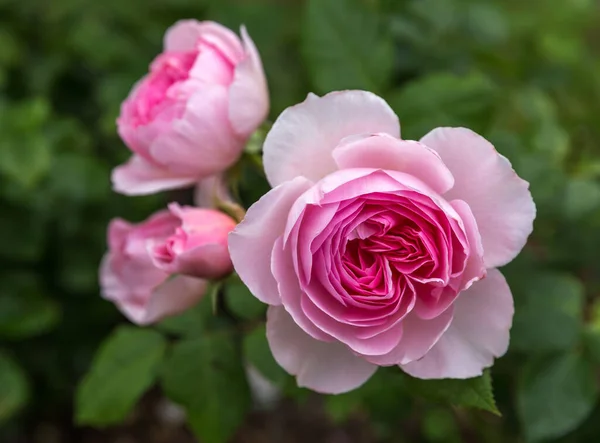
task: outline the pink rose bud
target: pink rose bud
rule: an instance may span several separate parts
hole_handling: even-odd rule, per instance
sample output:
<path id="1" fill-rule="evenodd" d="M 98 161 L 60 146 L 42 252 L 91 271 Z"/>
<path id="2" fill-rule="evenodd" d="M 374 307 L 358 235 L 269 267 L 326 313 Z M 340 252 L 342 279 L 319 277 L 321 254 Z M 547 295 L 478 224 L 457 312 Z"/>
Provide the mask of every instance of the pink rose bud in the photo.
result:
<path id="1" fill-rule="evenodd" d="M 121 113 L 117 121 L 120 136 L 133 153 L 130 160 L 113 171 L 113 184 L 116 191 L 129 195 L 144 194 L 191 185 L 201 179 L 225 170 L 238 159 L 248 138 L 265 119 L 269 108 L 268 90 L 259 54 L 245 28 L 241 28 L 241 40 L 235 33 L 219 24 L 206 21 L 185 20 L 177 23 L 167 31 L 164 40 L 164 50 L 151 64 L 150 71 L 133 89 L 121 108 Z"/>
<path id="2" fill-rule="evenodd" d="M 103 258 L 100 271 L 100 281 L 103 297 L 111 301 L 133 322 L 139 324 L 150 324 L 168 316 L 180 313 L 192 306 L 205 294 L 209 282 L 202 277 L 210 278 L 223 275 L 231 270 L 231 263 L 228 255 L 226 242 L 227 234 L 236 224 L 229 217 L 216 211 L 193 208 L 182 208 L 173 203 L 168 211 L 164 210 L 155 214 L 145 221 L 138 224 L 132 224 L 120 219 L 113 220 L 108 227 L 108 242 L 109 250 Z"/>
<path id="3" fill-rule="evenodd" d="M 499 154 L 487 140 L 466 128 L 436 128 L 418 141 L 401 140 L 398 118 L 384 100 L 366 91 L 343 91 L 319 97 L 311 94 L 305 101 L 282 112 L 264 141 L 263 156 L 266 175 L 273 189 L 252 206 L 229 238 L 230 253 L 237 273 L 257 298 L 270 305 L 267 316 L 267 338 L 276 361 L 297 379 L 298 384 L 323 393 L 340 393 L 356 388 L 366 381 L 380 366 L 396 365 L 418 378 L 468 378 L 478 376 L 507 350 L 514 308 L 511 292 L 499 268 L 509 262 L 521 251 L 532 229 L 536 211 L 527 183 L 516 175 L 508 160 Z"/>
<path id="4" fill-rule="evenodd" d="M 172 214 L 179 218 L 181 223 L 170 236 L 153 244 L 150 250 L 154 264 L 159 268 L 170 273 L 178 273 L 213 279 L 221 277 L 232 271 L 232 265 L 227 246 L 227 235 L 236 227 L 236 222 L 230 217 L 221 212 L 215 210 L 190 207 L 181 207 L 176 204 L 172 204 L 168 206 Z"/>

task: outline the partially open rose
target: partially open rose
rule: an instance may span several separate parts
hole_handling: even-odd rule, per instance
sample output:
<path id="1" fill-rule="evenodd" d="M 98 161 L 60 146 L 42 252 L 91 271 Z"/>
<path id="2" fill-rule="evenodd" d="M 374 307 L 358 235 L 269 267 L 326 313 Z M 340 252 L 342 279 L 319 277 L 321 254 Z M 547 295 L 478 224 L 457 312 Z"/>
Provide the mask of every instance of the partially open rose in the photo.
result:
<path id="1" fill-rule="evenodd" d="M 275 359 L 303 385 L 321 392 L 338 393 L 354 389 L 368 379 L 380 365 L 400 365 L 406 372 L 421 378 L 465 378 L 477 376 L 507 349 L 513 313 L 512 295 L 502 275 L 496 268 L 512 260 L 522 248 L 532 230 L 535 208 L 526 182 L 519 178 L 506 160 L 485 139 L 465 128 L 436 128 L 419 142 L 400 140 L 399 121 L 387 104 L 375 95 L 360 91 L 345 91 L 318 97 L 311 94 L 306 101 L 283 112 L 268 135 L 264 147 L 265 171 L 273 189 L 250 208 L 244 221 L 230 234 L 229 246 L 236 271 L 257 298 L 270 305 L 266 332 Z"/>
<path id="2" fill-rule="evenodd" d="M 150 71 L 133 89 L 122 105 L 117 123 L 120 136 L 134 154 L 127 163 L 116 168 L 112 177 L 115 190 L 125 194 L 144 194 L 191 185 L 202 179 L 224 171 L 238 159 L 248 138 L 266 117 L 269 106 L 267 85 L 258 51 L 245 29 L 241 29 L 241 39 L 232 31 L 217 23 L 206 21 L 185 20 L 177 23 L 167 31 L 164 41 L 164 50 L 151 64 Z"/>
<path id="3" fill-rule="evenodd" d="M 113 219 L 108 228 L 108 242 L 109 250 L 103 259 L 100 271 L 100 281 L 103 297 L 111 301 L 133 322 L 139 324 L 149 324 L 171 315 L 179 313 L 194 305 L 205 294 L 208 284 L 207 279 L 223 277 L 233 269 L 227 249 L 227 235 L 235 226 L 235 221 L 228 216 L 215 210 L 187 207 L 171 204 L 168 211 L 160 211 L 139 224 L 133 224 L 121 219 Z"/>

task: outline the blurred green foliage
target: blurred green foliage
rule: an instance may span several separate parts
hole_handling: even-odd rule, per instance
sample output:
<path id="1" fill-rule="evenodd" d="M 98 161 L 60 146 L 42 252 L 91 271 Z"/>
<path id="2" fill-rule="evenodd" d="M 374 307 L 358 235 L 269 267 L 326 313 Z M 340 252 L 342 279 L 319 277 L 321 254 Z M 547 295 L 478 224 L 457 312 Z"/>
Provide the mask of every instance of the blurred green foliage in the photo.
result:
<path id="1" fill-rule="evenodd" d="M 99 298 L 96 272 L 105 248 L 105 231 L 108 220 L 116 215 L 137 222 L 172 199 L 186 198 L 184 192 L 133 199 L 110 191 L 110 170 L 130 155 L 116 136 L 115 120 L 122 100 L 160 49 L 164 29 L 180 18 L 213 19 L 235 29 L 244 22 L 262 54 L 271 92 L 272 120 L 286 107 L 303 100 L 307 93 L 347 88 L 368 89 L 384 96 L 400 116 L 404 138 L 418 138 L 437 125 L 466 126 L 488 137 L 530 184 L 538 209 L 534 233 L 521 256 L 504 269 L 515 296 L 516 312 L 510 351 L 491 371 L 499 418 L 461 406 L 495 407 L 487 376 L 456 387 L 421 384 L 393 369 L 382 370 L 359 391 L 325 399 L 326 411 L 337 424 L 365 414 L 378 440 L 400 442 L 587 442 L 600 440 L 600 407 L 597 402 L 600 353 L 600 5 L 592 0 L 107 0 L 0 0 L 0 407 L 0 442 L 21 441 L 38 422 L 70 423 L 75 414 L 79 424 L 107 425 L 125 417 L 145 389 L 156 382 L 168 396 L 188 409 L 190 428 L 207 443 L 225 442 L 244 419 L 251 402 L 241 362 L 250 362 L 288 396 L 302 402 L 307 394 L 276 366 L 265 346 L 263 312 L 237 280 L 229 279 L 214 306 L 208 297 L 193 310 L 157 325 L 156 332 L 117 325 L 125 322 L 113 306 Z M 269 188 L 248 154 L 239 167 L 239 195 L 248 206 Z M 74 387 L 91 366 L 76 395 Z"/>

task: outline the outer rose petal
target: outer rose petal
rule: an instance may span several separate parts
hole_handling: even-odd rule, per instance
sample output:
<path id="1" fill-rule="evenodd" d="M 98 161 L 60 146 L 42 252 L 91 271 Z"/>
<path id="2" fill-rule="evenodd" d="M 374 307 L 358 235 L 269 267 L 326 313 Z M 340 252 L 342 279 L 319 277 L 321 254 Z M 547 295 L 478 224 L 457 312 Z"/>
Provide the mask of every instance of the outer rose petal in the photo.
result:
<path id="1" fill-rule="evenodd" d="M 498 154 L 491 143 L 472 131 L 464 128 L 437 128 L 423 137 L 421 142 L 437 151 L 454 176 L 456 185 L 445 196 L 447 200 L 460 199 L 468 203 L 476 219 L 482 239 L 485 263 L 488 268 L 501 266 L 509 262 L 520 252 L 533 229 L 533 221 L 537 212 L 528 187 L 528 183 L 517 176 L 506 158 Z"/>
<path id="2" fill-rule="evenodd" d="M 248 209 L 245 219 L 229 234 L 229 249 L 234 267 L 242 280 L 256 297 L 265 303 L 275 305 L 281 304 L 276 282 L 271 272 L 271 259 L 273 247 L 277 238 L 283 234 L 289 211 L 295 200 L 310 187 L 311 182 L 302 177 L 297 178 L 273 189 Z"/>
<path id="3" fill-rule="evenodd" d="M 403 335 L 401 340 L 397 347 L 389 353 L 381 356 L 373 356 L 365 357 L 371 362 L 380 365 L 394 365 L 407 363 L 422 358 L 425 354 L 431 350 L 451 324 L 453 316 L 453 307 L 451 306 L 437 317 L 427 320 L 421 319 L 414 312 L 408 315 L 402 322 L 403 330 Z"/>
<path id="4" fill-rule="evenodd" d="M 158 162 L 174 170 L 180 174 L 195 173 L 196 177 L 212 175 L 223 171 L 238 159 L 243 149 L 243 140 L 235 138 L 230 129 L 223 130 L 230 126 L 227 114 L 227 102 L 228 90 L 222 85 L 212 85 L 197 90 L 187 103 L 184 116 L 180 119 L 173 121 L 171 130 L 162 134 L 155 140 L 150 149 L 151 156 Z M 201 144 L 203 149 L 198 149 Z"/>
<path id="5" fill-rule="evenodd" d="M 386 134 L 373 134 L 356 137 L 350 137 L 337 146 L 332 154 L 340 169 L 351 168 L 376 168 L 403 172 L 413 175 L 428 185 L 436 192 L 442 194 L 452 188 L 454 180 L 450 172 L 436 152 L 418 142 L 401 140 Z"/>
<path id="6" fill-rule="evenodd" d="M 176 273 L 210 279 L 218 279 L 231 272 L 232 266 L 230 256 L 226 245 L 214 243 L 216 244 L 210 244 L 202 245 L 179 254 L 174 262 L 167 267 L 155 260 L 154 263 L 157 267 L 166 271 L 176 271 Z"/>
<path id="7" fill-rule="evenodd" d="M 180 20 L 170 27 L 165 34 L 164 41 L 164 49 L 167 51 L 177 51 L 177 52 L 193 50 L 198 44 L 199 38 L 215 46 L 229 58 L 232 63 L 239 61 L 243 56 L 243 50 L 238 38 L 233 31 L 215 22 L 209 21 L 200 22 L 192 19 Z"/>
<path id="8" fill-rule="evenodd" d="M 132 229 L 133 225 L 125 220 L 118 218 L 110 221 L 107 232 L 107 242 L 110 250 L 119 250 L 125 241 L 127 236 Z"/>
<path id="9" fill-rule="evenodd" d="M 351 135 L 365 133 L 386 133 L 399 138 L 400 129 L 398 118 L 384 100 L 374 94 L 363 91 L 343 91 L 330 93 L 322 97 L 310 94 L 304 102 L 286 109 L 277 119 L 267 136 L 263 148 L 263 157 L 266 176 L 273 187 L 298 176 L 303 176 L 313 181 L 317 181 L 338 168 L 331 153 L 343 138 Z"/>
<path id="10" fill-rule="evenodd" d="M 465 379 L 482 375 L 483 369 L 492 365 L 495 357 L 503 356 L 508 347 L 510 329 L 514 312 L 513 299 L 509 288 L 502 274 L 496 269 L 489 269 L 486 278 L 475 283 L 467 290 L 461 293 L 455 304 L 454 318 L 449 328 L 433 348 L 421 359 L 401 366 L 404 371 L 415 377 L 424 379 L 453 378 Z"/>
<path id="11" fill-rule="evenodd" d="M 248 34 L 244 25 L 240 30 L 247 57 L 235 67 L 234 78 L 229 91 L 229 118 L 233 128 L 241 137 L 248 137 L 266 118 L 269 110 L 269 94 L 266 80 L 260 56 L 254 43 Z"/>
<path id="12" fill-rule="evenodd" d="M 141 195 L 150 194 L 165 190 L 180 188 L 194 183 L 197 179 L 193 176 L 187 177 L 179 175 L 173 175 L 171 171 L 156 166 L 137 155 L 133 155 L 127 163 L 117 167 L 113 170 L 112 177 L 113 188 L 117 192 L 127 195 Z"/>
<path id="13" fill-rule="evenodd" d="M 350 391 L 357 388 L 367 381 L 378 367 L 355 355 L 344 345 L 339 342 L 322 342 L 311 337 L 299 328 L 283 307 L 272 307 L 267 312 L 267 337 L 275 360 L 287 371 L 296 377 L 299 386 L 309 388 L 320 393 L 337 394 Z"/>
<path id="14" fill-rule="evenodd" d="M 124 313 L 135 323 L 142 325 L 150 324 L 166 317 L 180 313 L 197 303 L 204 295 L 208 286 L 208 281 L 201 279 L 179 275 L 171 278 L 154 290 L 150 299 L 144 307 L 122 305 L 121 307 Z"/>
<path id="15" fill-rule="evenodd" d="M 449 203 L 460 216 L 463 222 L 469 243 L 470 253 L 463 275 L 463 280 L 460 290 L 466 290 L 476 281 L 486 277 L 486 270 L 483 258 L 483 248 L 480 236 L 474 216 L 468 205 L 463 201 L 459 200 L 455 200 Z"/>

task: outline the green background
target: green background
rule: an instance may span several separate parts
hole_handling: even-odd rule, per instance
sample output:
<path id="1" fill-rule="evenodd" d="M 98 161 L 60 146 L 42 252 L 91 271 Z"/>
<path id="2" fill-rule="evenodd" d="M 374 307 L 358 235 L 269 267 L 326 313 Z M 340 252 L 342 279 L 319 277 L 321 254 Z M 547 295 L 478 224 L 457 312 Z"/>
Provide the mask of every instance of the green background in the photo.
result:
<path id="1" fill-rule="evenodd" d="M 569 443 L 600 441 L 600 409 L 598 402 L 600 351 L 600 5 L 591 0 L 65 0 L 0 0 L 0 441 L 10 443 L 193 442 L 195 436 L 205 442 L 471 442 L 495 443 L 552 441 Z M 325 398 L 294 387 L 293 380 L 276 367 L 265 346 L 262 320 L 264 313 L 238 281 L 230 280 L 219 291 L 215 317 L 210 296 L 194 310 L 151 329 L 129 327 L 114 307 L 99 297 L 96 271 L 105 248 L 105 225 L 115 215 L 138 222 L 170 200 L 190 198 L 186 191 L 131 199 L 110 191 L 110 170 L 130 156 L 116 135 L 115 120 L 122 100 L 160 49 L 164 30 L 179 18 L 213 19 L 235 29 L 245 23 L 262 56 L 271 91 L 271 121 L 286 107 L 303 100 L 309 91 L 320 93 L 347 88 L 367 89 L 384 96 L 401 118 L 403 138 L 418 138 L 437 125 L 466 126 L 489 138 L 529 183 L 538 209 L 534 233 L 521 256 L 503 269 L 514 292 L 516 308 L 510 351 L 491 371 L 499 416 L 467 407 L 494 410 L 489 374 L 470 383 L 417 382 L 391 369 L 381 371 L 366 386 L 350 394 Z M 282 389 L 285 398 L 274 408 L 253 409 L 242 362 L 250 363 Z M 245 156 L 238 171 L 242 199 L 247 206 L 269 189 L 254 164 Z M 181 423 L 165 396 L 187 409 L 187 424 Z"/>

